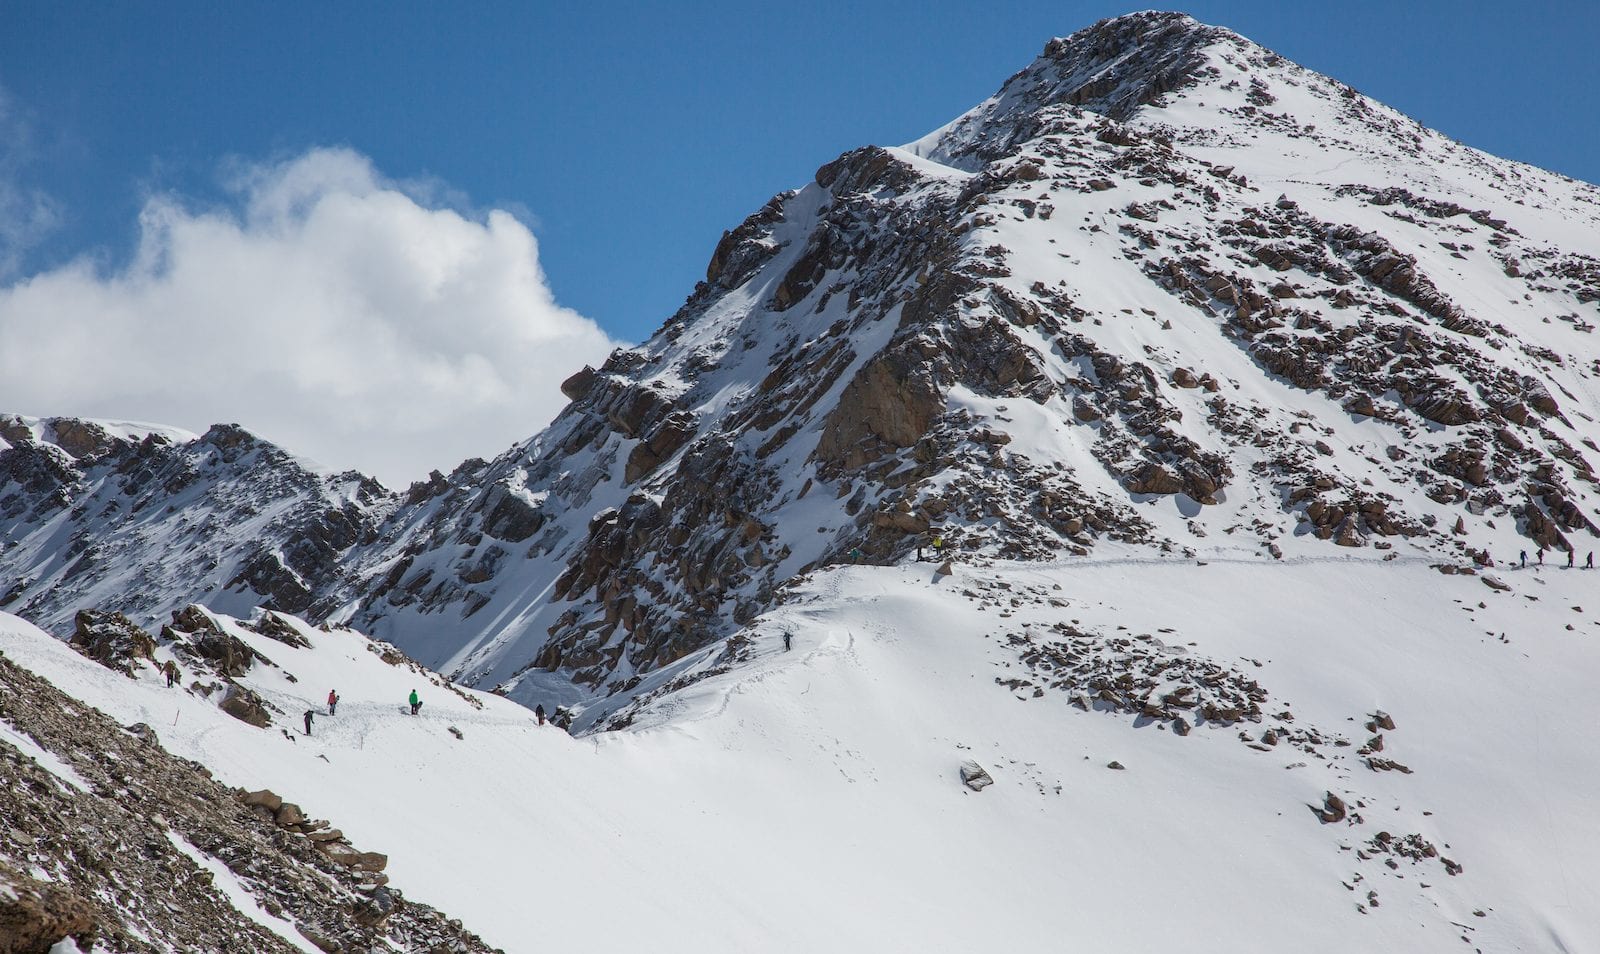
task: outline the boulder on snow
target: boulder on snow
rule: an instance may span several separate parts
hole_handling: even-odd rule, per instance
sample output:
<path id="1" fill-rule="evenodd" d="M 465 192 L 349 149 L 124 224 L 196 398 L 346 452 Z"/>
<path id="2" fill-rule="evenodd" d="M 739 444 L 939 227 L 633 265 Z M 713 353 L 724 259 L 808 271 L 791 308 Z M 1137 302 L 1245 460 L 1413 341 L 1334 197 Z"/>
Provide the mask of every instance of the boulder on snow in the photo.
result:
<path id="1" fill-rule="evenodd" d="M 272 722 L 262 699 L 253 692 L 237 684 L 230 684 L 226 694 L 218 706 L 230 716 L 252 725 L 263 728 Z"/>
<path id="2" fill-rule="evenodd" d="M 981 791 L 993 783 L 994 779 L 975 761 L 969 760 L 962 763 L 959 770 L 961 780 L 967 787 L 974 791 Z"/>
<path id="3" fill-rule="evenodd" d="M 1342 798 L 1331 792 L 1326 792 L 1323 807 L 1319 809 L 1313 809 L 1323 823 L 1336 823 L 1345 819 L 1347 812 L 1346 806 Z"/>

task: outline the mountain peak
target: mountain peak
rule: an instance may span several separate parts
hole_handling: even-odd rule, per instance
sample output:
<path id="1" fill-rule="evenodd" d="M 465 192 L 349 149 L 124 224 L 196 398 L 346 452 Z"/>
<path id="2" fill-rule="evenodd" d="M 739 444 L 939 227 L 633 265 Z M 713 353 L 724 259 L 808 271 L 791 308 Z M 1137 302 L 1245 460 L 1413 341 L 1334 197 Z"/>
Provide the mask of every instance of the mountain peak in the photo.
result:
<path id="1" fill-rule="evenodd" d="M 1040 72 L 1062 101 L 1120 120 L 1127 120 L 1135 110 L 1191 79 L 1206 64 L 1200 50 L 1222 41 L 1246 42 L 1231 31 L 1202 23 L 1183 13 L 1145 11 L 1102 20 L 1069 36 L 1052 39 L 1032 66 L 1018 75 Z"/>
<path id="2" fill-rule="evenodd" d="M 1141 108 L 1157 103 L 1164 95 L 1193 84 L 1211 65 L 1205 50 L 1223 42 L 1250 48 L 1254 46 L 1228 29 L 1204 24 L 1183 13 L 1145 11 L 1102 20 L 1071 35 L 1050 40 L 1032 64 L 1010 77 L 993 97 L 908 148 L 917 154 L 963 168 L 974 168 L 1008 153 L 1032 124 L 1027 120 L 1053 108 L 1083 109 L 1118 121 L 1129 121 Z"/>

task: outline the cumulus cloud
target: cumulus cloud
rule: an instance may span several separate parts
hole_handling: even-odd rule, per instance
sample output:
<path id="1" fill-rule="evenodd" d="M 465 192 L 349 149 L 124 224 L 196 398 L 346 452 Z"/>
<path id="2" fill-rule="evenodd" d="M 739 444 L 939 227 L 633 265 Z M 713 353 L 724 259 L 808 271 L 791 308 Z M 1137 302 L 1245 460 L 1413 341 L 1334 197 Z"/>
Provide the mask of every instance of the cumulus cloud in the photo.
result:
<path id="1" fill-rule="evenodd" d="M 197 429 L 232 421 L 330 467 L 361 469 L 396 487 L 472 456 L 489 456 L 540 429 L 564 403 L 558 382 L 584 363 L 596 363 L 614 344 L 593 322 L 555 302 L 539 264 L 537 242 L 526 226 L 504 210 L 470 213 L 436 205 L 437 189 L 414 189 L 382 178 L 366 158 L 347 149 L 319 149 L 281 163 L 236 166 L 228 176 L 235 202 L 225 209 L 192 209 L 172 195 L 148 199 L 140 215 L 136 250 L 127 264 L 106 273 L 88 258 L 0 287 L 0 411 L 140 419 Z"/>

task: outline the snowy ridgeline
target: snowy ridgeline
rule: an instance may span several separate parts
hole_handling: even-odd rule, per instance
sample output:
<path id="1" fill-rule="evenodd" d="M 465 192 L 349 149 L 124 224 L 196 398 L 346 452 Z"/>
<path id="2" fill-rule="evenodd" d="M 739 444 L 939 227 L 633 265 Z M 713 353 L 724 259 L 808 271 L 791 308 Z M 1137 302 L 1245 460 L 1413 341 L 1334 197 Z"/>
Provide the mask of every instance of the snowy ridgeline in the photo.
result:
<path id="1" fill-rule="evenodd" d="M 1569 569 L 1499 570 L 1495 585 L 1410 561 L 1155 561 L 1135 556 L 1043 566 L 848 568 L 817 574 L 785 608 L 752 624 L 747 664 L 728 670 L 711 650 L 684 660 L 677 672 L 719 672 L 633 710 L 631 728 L 578 739 L 536 723 L 527 709 L 491 695 L 446 689 L 353 632 L 293 626 L 309 645 L 299 649 L 217 617 L 217 625 L 264 657 L 235 679 L 277 712 L 266 729 L 235 720 L 188 687 L 214 677 L 186 668 L 174 690 L 145 662 L 130 680 L 10 616 L 0 623 L 0 652 L 123 723 L 147 722 L 172 752 L 202 761 L 227 785 L 272 789 L 388 859 L 394 886 L 447 912 L 510 953 L 571 946 L 608 950 L 963 950 L 980 943 L 1004 949 L 1422 951 L 1493 950 L 1594 947 L 1600 892 L 1582 873 L 1600 864 L 1600 837 L 1585 819 L 1596 776 L 1587 741 L 1600 711 L 1585 683 L 1599 660 L 1600 613 L 1584 606 L 1599 577 Z M 21 750 L 72 784 L 74 752 L 42 753 L 37 742 Z M 994 780 L 976 792 L 961 782 L 970 761 Z M 414 688 L 425 704 L 414 719 L 405 703 Z M 336 715 L 324 714 L 328 689 L 342 696 Z M 318 712 L 308 738 L 300 714 Z"/>

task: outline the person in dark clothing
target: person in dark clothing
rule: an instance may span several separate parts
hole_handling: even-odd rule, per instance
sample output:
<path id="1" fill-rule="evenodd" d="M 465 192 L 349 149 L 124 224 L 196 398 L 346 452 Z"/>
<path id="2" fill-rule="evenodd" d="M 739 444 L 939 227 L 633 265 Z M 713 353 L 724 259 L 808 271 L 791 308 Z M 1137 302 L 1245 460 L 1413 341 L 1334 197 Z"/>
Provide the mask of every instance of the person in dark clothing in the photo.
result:
<path id="1" fill-rule="evenodd" d="M 1522 568 L 1526 568 L 1526 559 L 1527 555 L 1525 550 L 1521 550 L 1519 553 L 1520 564 Z"/>
<path id="2" fill-rule="evenodd" d="M 172 688 L 177 681 L 179 673 L 175 662 L 169 659 L 163 665 L 162 670 L 166 678 L 166 684 L 168 688 Z"/>
<path id="3" fill-rule="evenodd" d="M 339 697 L 336 690 L 330 690 L 327 701 L 329 715 L 331 716 L 335 714 Z"/>
<path id="4" fill-rule="evenodd" d="M 534 711 L 539 725 L 543 726 L 546 722 L 546 712 L 542 704 L 537 704 Z"/>
<path id="5" fill-rule="evenodd" d="M 312 733 L 312 726 L 314 715 L 314 711 L 309 709 L 304 712 L 305 735 L 310 736 Z"/>
<path id="6" fill-rule="evenodd" d="M 1575 548 L 1569 548 L 1568 551 L 1567 567 L 1572 569 L 1575 565 Z"/>
<path id="7" fill-rule="evenodd" d="M 1541 567 L 1544 563 L 1544 549 L 1541 545 L 1536 551 L 1537 561 Z"/>
<path id="8" fill-rule="evenodd" d="M 793 636 L 792 632 L 786 631 L 782 634 L 784 650 L 787 652 L 791 650 Z"/>
<path id="9" fill-rule="evenodd" d="M 417 715 L 422 703 L 417 693 L 414 689 L 410 694 L 409 698 L 410 712 L 413 716 Z"/>
<path id="10" fill-rule="evenodd" d="M 1586 569 L 1594 569 L 1594 552 L 1590 551 L 1587 556 L 1585 566 Z"/>

